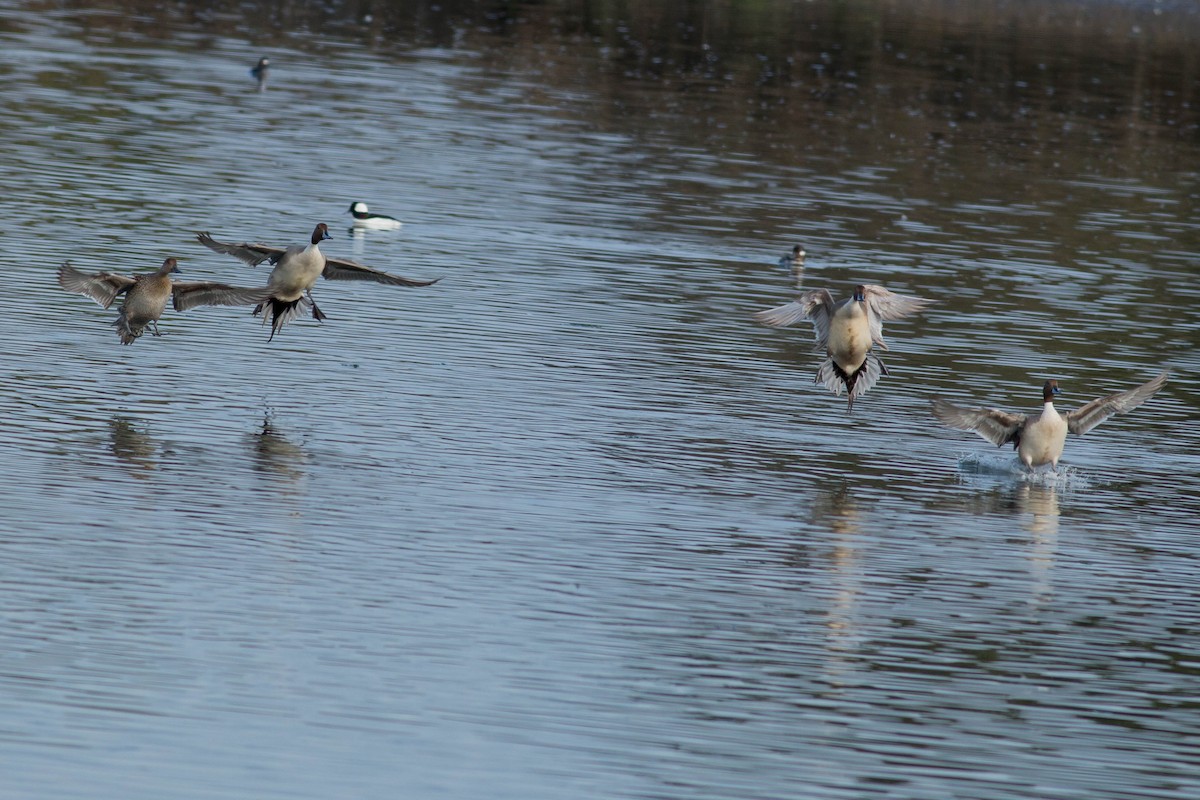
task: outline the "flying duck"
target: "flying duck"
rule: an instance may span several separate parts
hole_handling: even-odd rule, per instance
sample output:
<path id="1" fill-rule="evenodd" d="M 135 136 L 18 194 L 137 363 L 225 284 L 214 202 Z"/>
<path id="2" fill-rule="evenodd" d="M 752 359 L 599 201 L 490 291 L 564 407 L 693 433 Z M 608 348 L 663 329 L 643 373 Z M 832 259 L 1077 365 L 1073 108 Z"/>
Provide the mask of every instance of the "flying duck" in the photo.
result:
<path id="1" fill-rule="evenodd" d="M 933 416 L 950 428 L 972 431 L 1000 447 L 1011 441 L 1020 460 L 1029 470 L 1050 462 L 1055 472 L 1063 452 L 1067 433 L 1083 435 L 1114 414 L 1125 413 L 1141 405 L 1164 386 L 1169 374 L 1165 371 L 1143 385 L 1094 400 L 1073 411 L 1061 414 L 1054 408 L 1053 397 L 1060 392 L 1057 380 L 1046 380 L 1043 389 L 1043 407 L 1041 413 L 1024 416 L 990 408 L 978 409 L 960 408 L 938 397 L 931 400 Z"/>
<path id="2" fill-rule="evenodd" d="M 326 316 L 312 299 L 311 290 L 320 277 L 331 280 L 371 281 L 388 285 L 419 287 L 435 284 L 438 279 L 424 281 L 400 277 L 347 260 L 327 258 L 319 249 L 319 242 L 332 238 L 325 223 L 320 223 L 314 228 L 309 245 L 294 245 L 285 248 L 253 243 L 230 244 L 215 241 L 208 232 L 197 233 L 197 238 L 203 244 L 216 252 L 231 255 L 253 267 L 268 260 L 274 267 L 268 278 L 269 297 L 258 304 L 253 312 L 256 316 L 265 310 L 264 323 L 269 319 L 272 327 L 269 342 L 285 323 L 297 317 L 302 309 L 311 308 L 312 317 L 321 322 Z"/>
<path id="3" fill-rule="evenodd" d="M 906 317 L 924 310 L 932 301 L 921 298 L 899 295 L 877 285 L 858 285 L 850 298 L 835 302 L 829 291 L 822 289 L 805 292 L 794 301 L 782 306 L 756 313 L 755 320 L 770 327 L 787 327 L 807 317 L 814 323 L 815 352 L 826 352 L 827 358 L 819 368 L 814 382 L 823 384 L 838 397 L 844 388 L 848 394 L 848 413 L 852 411 L 854 401 L 875 385 L 881 375 L 888 374 L 887 366 L 871 351 L 875 345 L 884 350 L 888 349 L 882 337 L 882 322 Z"/>
<path id="4" fill-rule="evenodd" d="M 179 311 L 203 305 L 237 306 L 261 303 L 271 294 L 265 288 L 243 288 L 209 282 L 173 282 L 169 275 L 179 272 L 176 259 L 168 257 L 156 272 L 129 276 L 106 272 L 88 274 L 78 271 L 67 262 L 58 268 L 58 282 L 65 290 L 89 297 L 104 308 L 108 308 L 118 295 L 125 295 L 118 318 L 114 323 L 122 344 L 131 345 L 149 326 L 153 336 L 161 336 L 157 324 L 169 299 L 173 301 L 174 308 Z"/>

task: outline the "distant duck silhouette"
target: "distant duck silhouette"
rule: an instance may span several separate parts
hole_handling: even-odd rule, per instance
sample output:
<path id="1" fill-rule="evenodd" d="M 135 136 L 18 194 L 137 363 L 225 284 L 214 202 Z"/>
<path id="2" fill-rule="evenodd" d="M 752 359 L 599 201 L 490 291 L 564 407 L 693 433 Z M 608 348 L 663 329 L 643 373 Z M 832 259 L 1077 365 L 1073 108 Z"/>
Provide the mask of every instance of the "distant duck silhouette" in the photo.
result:
<path id="1" fill-rule="evenodd" d="M 332 238 L 325 223 L 318 223 L 314 229 L 309 244 L 280 247 L 250 243 L 233 244 L 216 241 L 206 231 L 196 235 L 200 242 L 216 252 L 231 255 L 252 266 L 268 260 L 274 267 L 268 278 L 269 297 L 255 306 L 255 315 L 265 311 L 264 322 L 271 321 L 270 341 L 286 322 L 296 318 L 302 309 L 311 308 L 313 318 L 319 321 L 327 319 L 312 299 L 311 292 L 319 277 L 329 280 L 368 281 L 395 286 L 418 287 L 433 285 L 439 279 L 419 280 L 400 277 L 347 260 L 327 258 L 319 249 L 319 242 Z"/>
<path id="2" fill-rule="evenodd" d="M 250 69 L 250 74 L 256 79 L 258 91 L 264 91 L 268 80 L 270 63 L 269 58 L 264 56 L 260 58 L 255 66 Z"/>
<path id="3" fill-rule="evenodd" d="M 879 285 L 858 285 L 850 298 L 836 303 L 828 290 L 822 289 L 805 292 L 791 303 L 754 314 L 756 321 L 772 327 L 788 327 L 807 317 L 814 325 L 815 351 L 823 352 L 828 356 L 818 369 L 815 382 L 823 384 L 838 397 L 844 389 L 848 395 L 847 413 L 851 412 L 855 400 L 865 394 L 889 370 L 871 349 L 875 346 L 888 349 L 882 337 L 882 321 L 905 318 L 923 310 L 934 301 L 895 294 Z"/>
<path id="4" fill-rule="evenodd" d="M 89 297 L 107 309 L 118 295 L 125 295 L 118 318 L 114 323 L 122 344 L 131 345 L 149 327 L 154 336 L 161 336 L 157 324 L 169 300 L 173 300 L 175 309 L 181 311 L 201 305 L 239 306 L 262 303 L 271 293 L 263 288 L 244 288 L 209 282 L 173 282 L 169 275 L 179 272 L 175 258 L 167 258 L 156 272 L 129 276 L 106 272 L 87 274 L 75 269 L 66 262 L 58 269 L 58 282 L 65 290 Z"/>
<path id="5" fill-rule="evenodd" d="M 1053 397 L 1060 392 L 1057 380 L 1047 380 L 1043 387 L 1043 407 L 1041 413 L 1024 416 L 990 408 L 967 409 L 952 404 L 939 397 L 931 400 L 933 416 L 948 427 L 973 432 L 998 446 L 1011 442 L 1021 462 L 1030 469 L 1049 463 L 1056 472 L 1064 450 L 1067 433 L 1083 435 L 1113 415 L 1130 411 L 1145 402 L 1165 385 L 1169 376 L 1165 371 L 1143 385 L 1094 400 L 1073 411 L 1061 414 L 1054 408 Z"/>

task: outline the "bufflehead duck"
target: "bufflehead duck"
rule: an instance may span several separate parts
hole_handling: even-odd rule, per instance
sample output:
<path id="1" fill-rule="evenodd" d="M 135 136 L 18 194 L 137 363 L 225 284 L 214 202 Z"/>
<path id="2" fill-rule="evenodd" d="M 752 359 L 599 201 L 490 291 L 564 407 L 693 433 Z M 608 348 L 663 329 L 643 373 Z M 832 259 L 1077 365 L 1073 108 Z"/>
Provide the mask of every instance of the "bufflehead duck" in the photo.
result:
<path id="1" fill-rule="evenodd" d="M 353 226 L 363 228 L 385 230 L 399 229 L 403 223 L 399 220 L 389 216 L 370 213 L 367 204 L 359 200 L 351 204 L 349 211 L 354 217 Z"/>
<path id="2" fill-rule="evenodd" d="M 793 247 L 790 253 L 779 258 L 778 263 L 781 268 L 792 273 L 794 280 L 794 288 L 798 290 L 801 288 L 804 271 L 806 253 L 802 245 L 796 243 Z"/>
<path id="3" fill-rule="evenodd" d="M 270 61 L 266 56 L 260 58 L 256 65 L 250 69 L 250 73 L 257 81 L 259 92 L 265 89 L 269 72 Z"/>
<path id="4" fill-rule="evenodd" d="M 181 311 L 201 305 L 237 306 L 261 303 L 270 295 L 264 288 L 243 288 L 209 282 L 173 282 L 169 274 L 180 272 L 175 258 L 167 258 L 156 272 L 128 276 L 105 272 L 88 275 L 73 268 L 68 261 L 58 269 L 58 281 L 65 290 L 89 297 L 107 309 L 119 294 L 125 296 L 115 325 L 121 342 L 126 345 L 132 344 L 149 326 L 153 336 L 161 336 L 157 325 L 168 300 L 172 300 L 176 310 Z"/>
<path id="5" fill-rule="evenodd" d="M 1043 388 L 1043 408 L 1041 413 L 1024 416 L 991 408 L 973 409 L 959 407 L 937 397 L 931 400 L 933 416 L 950 428 L 971 431 L 1000 447 L 1011 441 L 1021 462 L 1030 469 L 1049 463 L 1055 471 L 1063 453 L 1067 433 L 1083 435 L 1113 415 L 1130 411 L 1143 403 L 1163 387 L 1170 375 L 1164 371 L 1153 379 L 1138 387 L 1094 400 L 1075 410 L 1060 415 L 1053 406 L 1053 397 L 1061 392 L 1055 379 L 1046 381 Z"/>
<path id="6" fill-rule="evenodd" d="M 755 320 L 772 327 L 784 327 L 792 325 L 804 318 L 809 318 L 814 326 L 815 350 L 826 352 L 827 358 L 818 370 L 815 382 L 823 384 L 839 397 L 844 387 L 848 394 L 848 413 L 852 410 L 854 401 L 875 385 L 881 375 L 888 374 L 886 366 L 871 350 L 875 344 L 884 350 L 888 349 L 882 338 L 882 321 L 900 319 L 924 310 L 933 301 L 895 294 L 878 285 L 858 285 L 850 298 L 836 303 L 827 289 L 807 291 L 790 304 L 756 313 Z"/>
<path id="7" fill-rule="evenodd" d="M 231 255 L 253 267 L 267 260 L 275 266 L 268 279 L 269 298 L 253 309 L 256 316 L 265 310 L 264 323 L 269 319 L 272 327 L 269 342 L 285 323 L 297 317 L 302 309 L 311 307 L 312 317 L 320 322 L 326 318 L 312 299 L 311 290 L 318 279 L 370 281 L 388 285 L 415 287 L 433 285 L 437 280 L 415 280 L 394 275 L 347 260 L 327 258 L 318 247 L 320 242 L 332 238 L 325 223 L 320 223 L 314 228 L 309 245 L 295 245 L 285 248 L 253 243 L 230 244 L 216 241 L 206 231 L 197 235 L 198 240 L 207 247 L 219 253 Z"/>

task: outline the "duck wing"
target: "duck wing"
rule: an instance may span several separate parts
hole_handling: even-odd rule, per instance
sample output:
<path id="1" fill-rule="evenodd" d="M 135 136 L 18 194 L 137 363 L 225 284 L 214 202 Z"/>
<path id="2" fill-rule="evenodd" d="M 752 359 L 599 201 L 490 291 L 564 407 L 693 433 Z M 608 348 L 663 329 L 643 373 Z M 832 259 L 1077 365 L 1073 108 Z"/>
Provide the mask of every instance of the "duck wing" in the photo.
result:
<path id="1" fill-rule="evenodd" d="M 970 409 L 959 407 L 940 398 L 934 398 L 931 402 L 933 415 L 946 426 L 957 429 L 974 432 L 986 440 L 1000 446 L 1012 440 L 1025 422 L 1025 417 L 995 409 Z"/>
<path id="2" fill-rule="evenodd" d="M 110 306 L 117 296 L 126 291 L 136 283 L 136 278 L 107 272 L 92 274 L 83 273 L 73 268 L 68 261 L 58 268 L 58 283 L 67 291 L 87 296 L 106 309 Z"/>
<path id="3" fill-rule="evenodd" d="M 1112 394 L 1092 401 L 1065 415 L 1069 432 L 1081 435 L 1091 430 L 1112 415 L 1127 412 L 1142 404 L 1165 385 L 1169 376 L 1168 372 L 1164 371 L 1153 379 L 1142 385 L 1126 391 Z"/>
<path id="4" fill-rule="evenodd" d="M 244 243 L 236 244 L 220 242 L 213 239 L 208 232 L 199 232 L 197 236 L 198 241 L 210 249 L 216 252 L 233 256 L 252 267 L 269 260 L 274 264 L 288 249 L 255 243 Z"/>
<path id="5" fill-rule="evenodd" d="M 806 292 L 798 296 L 796 300 L 785 305 L 755 313 L 753 318 L 760 323 L 772 327 L 788 327 L 806 318 L 810 319 L 814 326 L 814 339 L 818 349 L 824 349 L 828 336 L 830 319 L 835 309 L 835 303 L 828 289 L 820 289 Z"/>
<path id="6" fill-rule="evenodd" d="M 326 262 L 322 275 L 325 279 L 332 280 L 361 281 L 369 281 L 387 285 L 414 287 L 430 286 L 441 279 L 425 280 L 411 279 L 395 275 L 347 260 L 330 258 L 326 257 Z"/>
<path id="7" fill-rule="evenodd" d="M 234 306 L 255 305 L 265 302 L 272 294 L 270 287 L 246 288 L 238 287 L 212 282 L 174 282 L 172 288 L 174 310 L 183 311 L 199 306 Z"/>
<path id="8" fill-rule="evenodd" d="M 882 321 L 900 319 L 918 313 L 934 302 L 923 298 L 896 294 L 878 285 L 864 285 L 864 299 L 869 311 L 869 324 L 871 336 L 874 343 L 884 350 L 888 349 L 882 338 Z"/>

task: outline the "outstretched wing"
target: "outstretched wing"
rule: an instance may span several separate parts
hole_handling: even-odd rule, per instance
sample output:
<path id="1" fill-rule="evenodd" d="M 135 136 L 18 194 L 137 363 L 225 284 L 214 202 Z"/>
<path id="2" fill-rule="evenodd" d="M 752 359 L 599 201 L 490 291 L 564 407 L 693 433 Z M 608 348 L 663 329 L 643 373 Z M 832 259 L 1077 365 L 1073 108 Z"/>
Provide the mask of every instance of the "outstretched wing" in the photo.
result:
<path id="1" fill-rule="evenodd" d="M 1142 404 L 1166 384 L 1169 372 L 1164 371 L 1148 382 L 1131 390 L 1116 393 L 1094 400 L 1079 408 L 1066 414 L 1068 429 L 1071 433 L 1082 435 L 1100 424 L 1112 415 L 1127 412 Z"/>
<path id="2" fill-rule="evenodd" d="M 830 318 L 834 310 L 834 300 L 827 289 L 819 289 L 803 293 L 793 302 L 754 314 L 755 320 L 770 327 L 788 327 L 806 318 L 810 319 L 814 326 L 814 338 L 819 348 L 824 348 L 828 337 Z"/>
<path id="3" fill-rule="evenodd" d="M 884 350 L 888 349 L 882 338 L 882 321 L 900 319 L 918 313 L 934 302 L 923 298 L 901 295 L 892 292 L 879 285 L 864 285 L 864 298 L 869 311 L 869 327 L 873 342 Z"/>
<path id="4" fill-rule="evenodd" d="M 243 243 L 239 244 L 225 243 L 214 240 L 208 232 L 199 232 L 197 236 L 198 241 L 210 249 L 216 252 L 233 256 L 251 266 L 256 266 L 266 260 L 276 261 L 285 252 L 286 248 L 275 247 L 256 243 Z"/>
<path id="5" fill-rule="evenodd" d="M 1024 422 L 1024 417 L 995 409 L 969 409 L 956 406 L 940 398 L 934 398 L 931 402 L 933 415 L 946 426 L 960 430 L 973 431 L 986 440 L 1000 446 L 1012 440 Z"/>
<path id="6" fill-rule="evenodd" d="M 327 257 L 322 276 L 329 280 L 370 281 L 387 285 L 414 287 L 430 286 L 441 279 L 425 280 L 412 279 L 390 274 L 352 261 Z"/>
<path id="7" fill-rule="evenodd" d="M 269 287 L 245 288 L 210 282 L 175 282 L 172 287 L 174 308 L 178 311 L 184 311 L 194 307 L 207 305 L 220 306 L 233 306 L 256 305 L 264 302 L 272 295 Z"/>
<path id="8" fill-rule="evenodd" d="M 128 276 L 104 272 L 89 275 L 74 269 L 68 261 L 58 268 L 58 281 L 64 290 L 89 297 L 103 307 L 108 308 L 119 294 L 126 291 L 136 283 L 136 279 Z"/>

